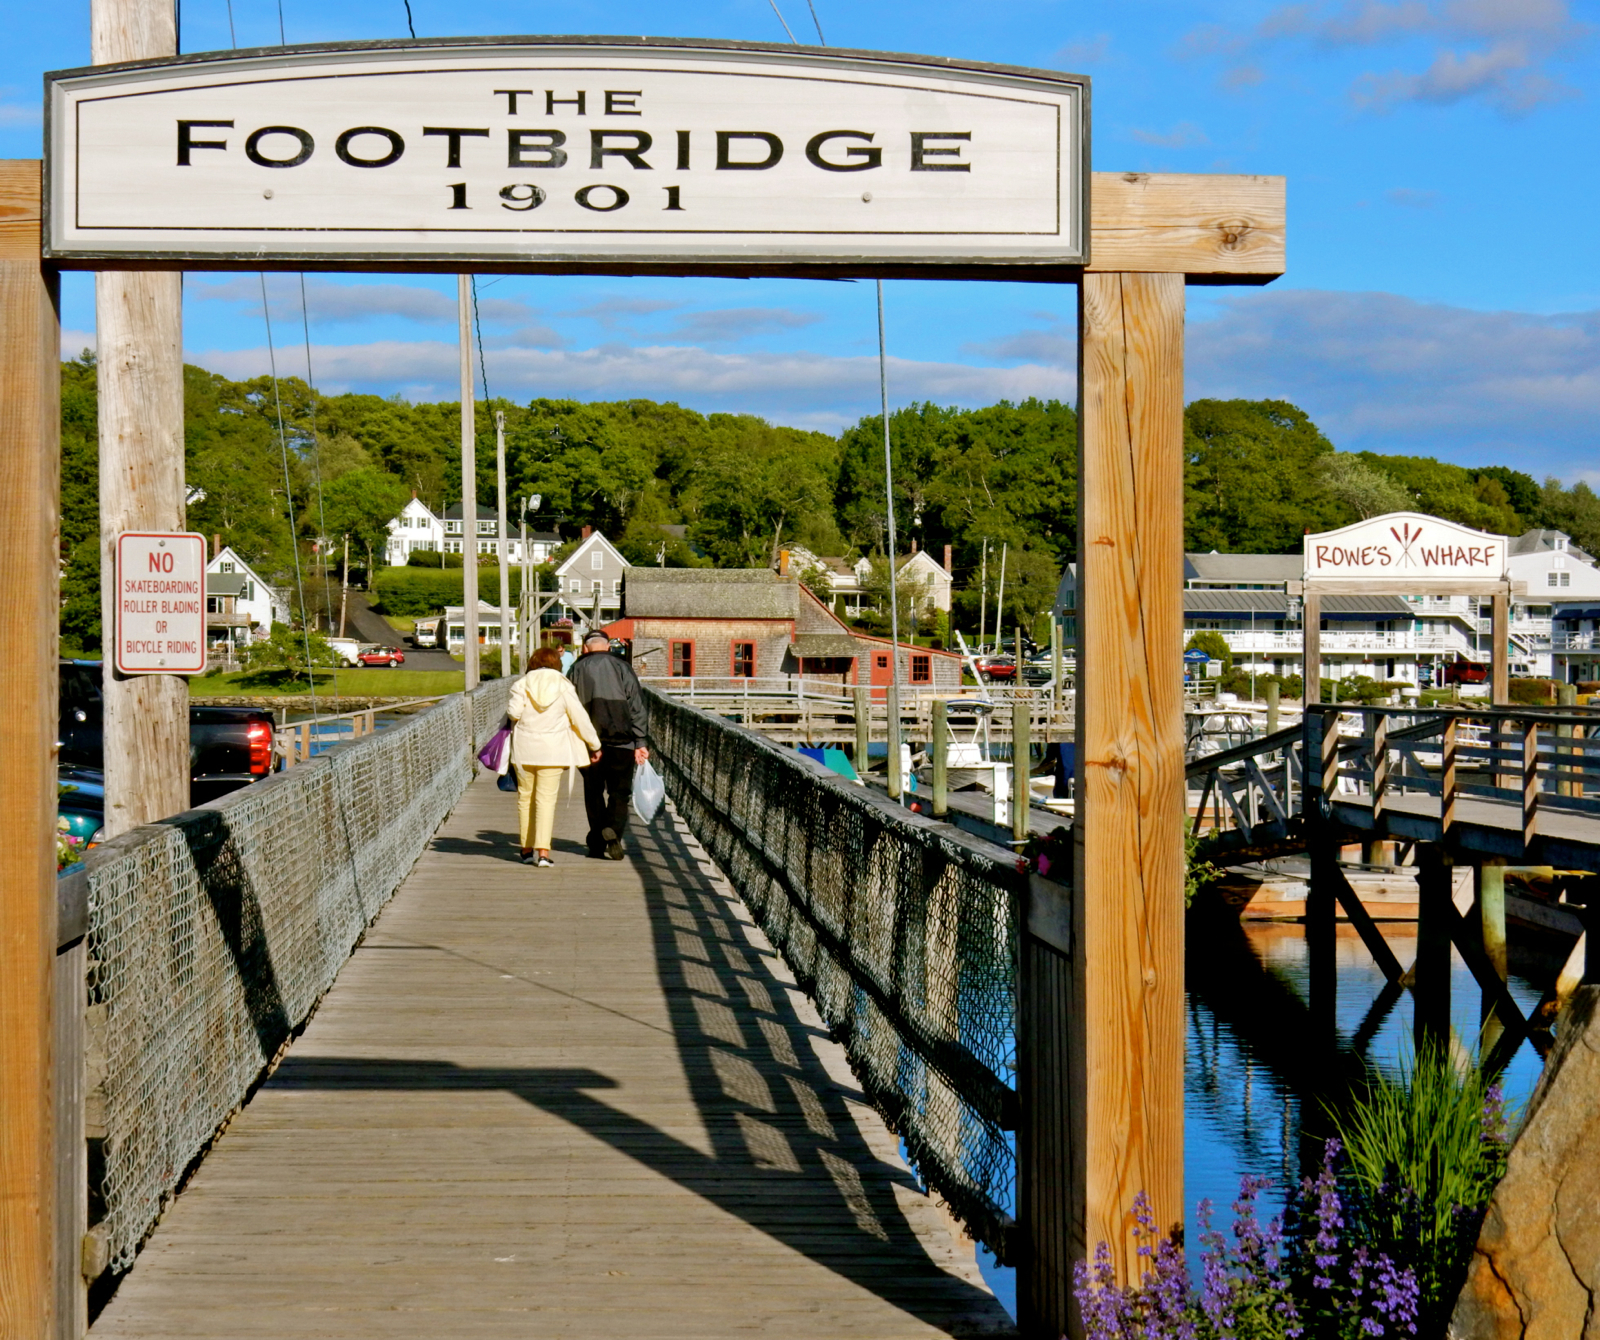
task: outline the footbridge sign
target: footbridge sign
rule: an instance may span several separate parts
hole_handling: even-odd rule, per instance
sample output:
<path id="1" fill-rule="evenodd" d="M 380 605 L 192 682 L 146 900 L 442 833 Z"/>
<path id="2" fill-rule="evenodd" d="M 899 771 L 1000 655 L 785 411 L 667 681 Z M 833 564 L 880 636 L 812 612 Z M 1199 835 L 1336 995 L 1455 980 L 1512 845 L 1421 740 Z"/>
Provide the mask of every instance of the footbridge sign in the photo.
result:
<path id="1" fill-rule="evenodd" d="M 758 266 L 1081 266 L 1088 259 L 1089 85 L 1084 77 L 879 53 L 763 48 L 735 43 L 524 38 L 397 44 L 361 44 L 203 55 L 47 75 L 48 257 L 63 265 L 132 261 L 263 265 L 462 269 L 502 262 L 709 270 Z"/>

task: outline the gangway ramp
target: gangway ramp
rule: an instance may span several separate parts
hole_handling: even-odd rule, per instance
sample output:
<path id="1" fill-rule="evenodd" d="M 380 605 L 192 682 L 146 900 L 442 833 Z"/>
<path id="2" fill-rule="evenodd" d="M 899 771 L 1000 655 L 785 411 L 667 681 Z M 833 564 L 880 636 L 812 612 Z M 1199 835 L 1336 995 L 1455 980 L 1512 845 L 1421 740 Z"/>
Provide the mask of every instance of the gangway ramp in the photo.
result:
<path id="1" fill-rule="evenodd" d="M 908 1173 L 892 1136 L 858 1092 L 846 1061 L 741 904 L 669 811 L 631 835 L 625 863 L 585 859 L 581 802 L 567 801 L 557 832 L 557 866 L 539 871 L 517 862 L 514 801 L 485 776 L 469 788 L 277 1068 L 227 1128 L 170 1208 L 91 1331 L 93 1337 L 584 1337 L 903 1337 L 1014 1335 L 1009 1318 L 979 1277 L 973 1250 Z"/>

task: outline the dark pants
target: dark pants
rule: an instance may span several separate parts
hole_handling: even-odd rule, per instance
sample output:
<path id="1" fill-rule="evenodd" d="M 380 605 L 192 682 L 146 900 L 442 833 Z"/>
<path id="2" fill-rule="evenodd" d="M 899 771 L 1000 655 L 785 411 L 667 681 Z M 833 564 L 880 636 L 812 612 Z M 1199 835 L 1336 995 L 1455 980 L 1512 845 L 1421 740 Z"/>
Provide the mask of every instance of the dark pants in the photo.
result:
<path id="1" fill-rule="evenodd" d="M 633 746 L 605 746 L 602 750 L 601 759 L 582 770 L 586 811 L 589 825 L 587 844 L 592 853 L 604 849 L 605 841 L 601 835 L 603 829 L 610 828 L 619 840 L 624 835 L 631 803 L 631 791 L 635 767 Z"/>

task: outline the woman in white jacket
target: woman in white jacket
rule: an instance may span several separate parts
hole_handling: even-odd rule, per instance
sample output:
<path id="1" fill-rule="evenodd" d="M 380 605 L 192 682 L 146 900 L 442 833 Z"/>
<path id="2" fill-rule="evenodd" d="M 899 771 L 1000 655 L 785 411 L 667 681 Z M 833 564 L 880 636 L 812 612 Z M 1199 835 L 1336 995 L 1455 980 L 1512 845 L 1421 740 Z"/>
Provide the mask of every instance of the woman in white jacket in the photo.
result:
<path id="1" fill-rule="evenodd" d="M 518 780 L 518 806 L 522 861 L 550 867 L 553 826 L 562 773 L 586 766 L 600 755 L 601 742 L 590 718 L 567 679 L 560 672 L 560 652 L 549 646 L 540 648 L 530 657 L 528 673 L 511 688 L 507 712 L 514 725 L 511 741 L 511 762 Z"/>

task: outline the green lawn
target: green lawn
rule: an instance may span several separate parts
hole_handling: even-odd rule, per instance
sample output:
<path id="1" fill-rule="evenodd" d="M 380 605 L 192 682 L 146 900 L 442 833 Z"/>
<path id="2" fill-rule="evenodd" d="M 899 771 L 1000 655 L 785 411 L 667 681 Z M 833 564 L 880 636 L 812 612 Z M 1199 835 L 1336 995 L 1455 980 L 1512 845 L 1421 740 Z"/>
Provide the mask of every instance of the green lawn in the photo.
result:
<path id="1" fill-rule="evenodd" d="M 411 671 L 399 669 L 362 667 L 317 672 L 316 690 L 318 694 L 402 698 L 418 698 L 461 692 L 464 685 L 464 674 L 456 671 Z M 190 678 L 190 693 L 197 697 L 253 695 L 272 696 L 308 693 L 310 687 L 304 675 L 283 681 L 241 672 Z"/>

